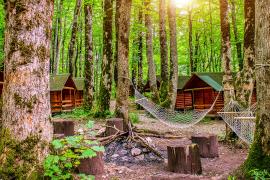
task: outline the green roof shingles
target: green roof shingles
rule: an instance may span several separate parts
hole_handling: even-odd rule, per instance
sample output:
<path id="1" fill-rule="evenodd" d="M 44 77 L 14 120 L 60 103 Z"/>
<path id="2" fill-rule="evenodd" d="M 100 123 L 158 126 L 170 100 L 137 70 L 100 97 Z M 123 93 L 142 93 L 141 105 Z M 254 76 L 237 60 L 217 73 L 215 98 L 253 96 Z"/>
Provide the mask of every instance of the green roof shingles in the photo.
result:
<path id="1" fill-rule="evenodd" d="M 191 76 L 179 76 L 178 79 L 177 89 L 180 90 L 182 90 L 187 82 L 189 81 L 190 77 Z"/>
<path id="2" fill-rule="evenodd" d="M 73 78 L 73 80 L 77 89 L 77 90 L 81 91 L 84 90 L 84 78 Z"/>
<path id="3" fill-rule="evenodd" d="M 62 74 L 60 75 L 51 75 L 50 78 L 50 90 L 53 91 L 61 91 L 64 87 L 70 75 L 68 74 Z"/>

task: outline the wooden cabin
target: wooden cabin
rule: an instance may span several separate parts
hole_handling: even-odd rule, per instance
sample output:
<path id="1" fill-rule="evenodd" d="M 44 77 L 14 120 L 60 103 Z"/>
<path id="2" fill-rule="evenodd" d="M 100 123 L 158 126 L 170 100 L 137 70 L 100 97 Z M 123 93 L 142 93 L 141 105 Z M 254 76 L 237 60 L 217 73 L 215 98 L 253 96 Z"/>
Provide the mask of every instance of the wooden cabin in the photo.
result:
<path id="1" fill-rule="evenodd" d="M 69 74 L 61 74 L 63 75 L 58 75 L 50 76 L 50 93 L 51 109 L 52 113 L 62 112 L 73 111 L 71 110 L 75 108 L 75 97 L 76 87 L 74 82 L 72 78 Z"/>
<path id="2" fill-rule="evenodd" d="M 209 116 L 216 116 L 219 111 L 224 107 L 223 89 L 222 85 L 223 73 L 196 73 L 191 76 L 191 77 L 186 83 L 183 88 L 183 92 L 191 94 L 192 98 L 192 109 L 201 110 L 210 108 L 216 99 L 218 95 L 220 95 L 219 96 L 215 105 L 213 109 L 209 114 Z M 185 104 L 185 109 L 190 109 L 190 104 L 186 105 Z"/>
<path id="3" fill-rule="evenodd" d="M 0 72 L 0 95 L 2 96 L 3 89 L 4 81 L 4 73 L 2 72 Z"/>
<path id="4" fill-rule="evenodd" d="M 73 78 L 73 80 L 75 84 L 76 88 L 75 97 L 75 107 L 78 107 L 83 105 L 84 95 L 84 80 L 86 79 L 82 78 Z"/>
<path id="5" fill-rule="evenodd" d="M 176 99 L 175 110 L 180 110 L 191 109 L 193 108 L 192 103 L 192 93 L 188 91 L 184 91 L 183 89 L 185 85 L 190 78 L 190 76 L 179 76 L 178 78 L 177 91 L 177 95 Z"/>

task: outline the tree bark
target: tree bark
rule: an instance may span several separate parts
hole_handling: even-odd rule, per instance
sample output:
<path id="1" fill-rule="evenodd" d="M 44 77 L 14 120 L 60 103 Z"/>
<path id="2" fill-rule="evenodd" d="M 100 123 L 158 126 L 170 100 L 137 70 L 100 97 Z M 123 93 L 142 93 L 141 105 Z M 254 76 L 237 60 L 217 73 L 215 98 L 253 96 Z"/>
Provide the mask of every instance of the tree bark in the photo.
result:
<path id="1" fill-rule="evenodd" d="M 168 9 L 169 26 L 170 32 L 170 65 L 169 90 L 169 98 L 168 98 L 170 103 L 169 104 L 170 109 L 174 110 L 175 106 L 177 92 L 178 74 L 178 61 L 177 42 L 176 23 L 176 11 L 174 1 L 170 0 L 169 0 Z"/>
<path id="2" fill-rule="evenodd" d="M 161 101 L 167 100 L 166 99 L 168 95 L 169 74 L 168 69 L 168 52 L 167 41 L 166 22 L 166 0 L 159 0 L 159 27 L 160 45 L 160 51 L 161 77 L 160 93 L 160 97 Z"/>
<path id="3" fill-rule="evenodd" d="M 198 72 L 199 57 L 200 40 L 200 35 L 197 31 L 195 34 L 195 38 L 196 42 L 195 43 L 194 58 L 194 66 L 193 64 L 194 68 L 194 72 Z"/>
<path id="4" fill-rule="evenodd" d="M 220 9 L 221 29 L 221 38 L 222 42 L 221 45 L 222 51 L 221 49 L 222 57 L 222 66 L 224 74 L 223 77 L 224 100 L 224 105 L 227 105 L 231 100 L 235 98 L 234 87 L 232 74 L 231 69 L 231 58 L 232 60 L 231 53 L 230 30 L 229 17 L 229 11 L 228 0 L 220 0 Z M 225 128 L 227 129 L 226 134 L 226 140 L 229 140 L 233 138 L 233 131 L 229 128 Z"/>
<path id="5" fill-rule="evenodd" d="M 119 21 L 118 23 L 119 17 L 119 12 L 120 4 L 120 0 L 115 0 L 115 9 L 116 7 L 115 14 L 115 47 L 114 64 L 114 76 L 115 86 L 117 86 L 118 78 L 117 66 L 118 58 L 118 44 L 119 28 Z"/>
<path id="6" fill-rule="evenodd" d="M 150 89 L 152 93 L 152 100 L 156 102 L 159 102 L 159 95 L 157 87 L 156 73 L 156 69 L 153 57 L 153 27 L 151 15 L 151 0 L 146 0 L 144 1 L 145 9 L 145 25 L 147 30 L 146 31 L 146 47 L 148 66 L 148 77 L 150 84 Z"/>
<path id="7" fill-rule="evenodd" d="M 222 45 L 221 43 L 222 51 L 222 62 L 224 74 L 223 78 L 224 92 L 224 104 L 228 104 L 233 97 L 234 99 L 234 90 L 232 73 L 231 68 L 231 59 L 232 59 L 231 55 L 231 51 L 230 32 L 229 15 L 229 11 L 228 0 L 220 0 L 220 8 L 221 28 L 221 33 Z"/>
<path id="8" fill-rule="evenodd" d="M 104 14 L 105 12 L 103 19 L 103 51 L 102 68 L 102 72 L 100 84 L 99 99 L 98 103 L 99 105 L 99 111 L 102 112 L 109 111 L 110 105 L 111 94 L 112 78 L 113 61 L 112 40 L 112 27 L 113 9 L 112 0 L 104 0 Z"/>
<path id="9" fill-rule="evenodd" d="M 85 97 L 84 104 L 86 108 L 91 109 L 92 109 L 93 105 L 94 97 L 94 68 L 93 49 L 93 28 L 92 30 L 93 22 L 92 8 L 91 4 L 84 3 L 85 21 L 85 69 Z"/>
<path id="10" fill-rule="evenodd" d="M 270 88 L 270 50 L 270 12 L 270 1 L 255 0 L 255 45 L 256 49 L 255 50 L 256 68 L 256 72 L 257 100 L 257 115 L 255 136 L 254 141 L 251 147 L 247 161 L 246 160 L 244 168 L 246 175 L 250 170 L 257 169 L 262 170 L 266 170 L 270 173 L 270 165 L 269 167 L 270 159 L 270 108 L 269 104 L 270 100 L 269 88 Z"/>
<path id="11" fill-rule="evenodd" d="M 82 0 L 76 0 L 76 6 L 74 12 L 73 20 L 72 25 L 71 39 L 69 45 L 68 53 L 69 65 L 69 72 L 71 75 L 72 77 L 74 74 L 74 64 L 75 48 L 76 40 L 78 28 L 78 18 L 80 13 Z"/>
<path id="12" fill-rule="evenodd" d="M 189 30 L 189 50 L 190 66 L 190 72 L 193 73 L 194 71 L 194 66 L 193 51 L 193 29 L 192 16 L 192 12 L 191 8 L 188 12 L 188 18 L 189 16 L 188 20 L 189 18 L 188 22 L 189 26 L 188 24 Z"/>
<path id="13" fill-rule="evenodd" d="M 117 90 L 116 109 L 116 113 L 117 117 L 122 118 L 123 118 L 124 122 L 124 131 L 130 130 L 129 129 L 129 125 L 130 123 L 128 117 L 128 109 L 129 87 L 129 54 L 129 41 L 130 21 L 130 17 L 132 0 L 120 0 L 119 12 L 122 16 L 119 16 L 119 27 L 118 48 L 118 81 Z"/>
<path id="14" fill-rule="evenodd" d="M 29 163 L 33 171 L 38 167 L 49 152 L 49 144 L 53 136 L 53 129 L 50 120 L 49 84 L 50 50 L 53 9 L 53 1 L 45 0 L 36 1 L 26 0 L 18 1 L 6 1 L 6 20 L 5 41 L 5 82 L 3 92 L 3 104 L 2 127 L 0 141 L 4 142 L 5 148 L 5 152 L 10 152 L 27 147 L 27 152 L 23 152 L 23 156 L 28 152 L 33 152 L 26 158 L 32 158 L 30 162 L 21 155 L 17 157 L 14 163 L 14 171 L 21 170 Z M 4 141 L 9 142 L 15 141 L 24 146 L 13 147 Z M 0 169 L 6 165 L 5 159 L 0 159 Z M 23 179 L 32 173 L 28 171 L 25 177 L 19 177 Z M 11 139 L 4 139 L 9 134 Z M 35 141 L 27 142 L 32 139 L 36 139 Z M 12 154 L 6 154 L 9 156 Z"/>
<path id="15" fill-rule="evenodd" d="M 143 33 L 141 29 L 138 31 L 140 31 L 138 35 L 139 36 L 138 39 L 138 88 L 141 92 L 143 89 Z M 140 7 L 139 14 L 139 18 L 138 16 L 139 22 L 140 23 L 138 24 L 143 25 L 143 12 L 141 8 Z"/>
<path id="16" fill-rule="evenodd" d="M 242 70 L 243 68 L 242 50 L 242 45 L 239 39 L 238 35 L 238 31 L 236 19 L 236 13 L 235 4 L 235 0 L 231 0 L 231 9 L 232 21 L 234 36 L 236 44 L 237 56 L 237 57 L 239 64 L 239 69 Z"/>
<path id="17" fill-rule="evenodd" d="M 209 0 L 209 4 L 207 5 L 209 5 L 209 9 L 210 23 L 210 54 L 209 65 L 209 69 L 211 69 L 211 65 L 210 65 L 214 60 L 214 56 L 213 58 L 214 54 L 214 51 L 213 46 L 214 42 L 213 31 L 213 24 L 212 9 L 212 0 Z M 205 44 L 206 46 L 208 45 L 206 44 Z"/>
<path id="18" fill-rule="evenodd" d="M 245 0 L 245 25 L 244 46 L 244 66 L 242 71 L 237 74 L 236 85 L 236 96 L 239 103 L 246 107 L 250 106 L 255 82 L 255 29 L 255 0 Z"/>

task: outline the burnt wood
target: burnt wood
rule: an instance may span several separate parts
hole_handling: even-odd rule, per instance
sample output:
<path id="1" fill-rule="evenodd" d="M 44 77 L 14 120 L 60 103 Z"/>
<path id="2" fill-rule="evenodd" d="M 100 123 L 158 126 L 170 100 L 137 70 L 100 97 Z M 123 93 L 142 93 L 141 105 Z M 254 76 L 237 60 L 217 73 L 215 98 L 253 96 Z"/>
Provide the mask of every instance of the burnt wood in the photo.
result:
<path id="1" fill-rule="evenodd" d="M 118 131 L 117 130 L 123 131 L 123 119 L 119 118 L 111 118 L 113 119 L 108 119 L 106 123 L 106 133 L 105 131 L 106 136 L 110 136 L 116 134 Z"/>
<path id="2" fill-rule="evenodd" d="M 93 175 L 95 176 L 104 174 L 104 166 L 103 153 L 101 152 L 97 152 L 97 156 L 92 158 L 90 158 L 82 159 L 79 166 L 78 167 L 79 172 L 88 175 Z"/>
<path id="3" fill-rule="evenodd" d="M 64 136 L 73 136 L 75 134 L 74 125 L 74 121 L 68 120 L 54 120 L 53 123 L 54 134 L 64 134 Z"/>

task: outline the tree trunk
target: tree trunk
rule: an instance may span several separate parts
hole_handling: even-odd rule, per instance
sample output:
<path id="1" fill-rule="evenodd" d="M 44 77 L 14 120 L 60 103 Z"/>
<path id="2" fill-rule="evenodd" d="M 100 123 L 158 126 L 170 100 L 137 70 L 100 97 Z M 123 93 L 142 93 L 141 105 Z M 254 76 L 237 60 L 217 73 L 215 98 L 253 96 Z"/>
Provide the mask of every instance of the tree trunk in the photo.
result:
<path id="1" fill-rule="evenodd" d="M 255 137 L 254 141 L 251 147 L 247 161 L 245 163 L 244 169 L 246 174 L 251 170 L 255 169 L 264 170 L 264 169 L 270 172 L 270 165 L 269 167 L 270 159 L 270 108 L 269 104 L 270 100 L 270 96 L 269 92 L 270 86 L 270 48 L 270 10 L 270 1 L 255 0 L 255 29 L 256 35 L 255 43 L 256 51 L 255 56 L 257 66 L 256 69 L 256 75 L 257 97 L 257 115 Z"/>
<path id="2" fill-rule="evenodd" d="M 53 129 L 50 120 L 49 84 L 50 50 L 53 9 L 53 1 L 42 0 L 38 1 L 25 0 L 15 1 L 6 1 L 6 20 L 5 41 L 5 82 L 3 92 L 3 103 L 2 128 L 0 131 L 0 144 L 5 146 L 0 147 L 0 154 L 6 158 L 0 158 L 0 171 L 9 170 L 6 168 L 11 168 L 15 172 L 9 175 L 6 179 L 25 179 L 35 171 L 49 152 L 49 144 L 53 136 Z M 23 177 L 17 177 L 15 174 L 21 172 Z"/>
<path id="3" fill-rule="evenodd" d="M 113 61 L 112 42 L 112 25 L 113 11 L 112 0 L 104 0 L 104 14 L 105 12 L 103 19 L 103 49 L 102 70 L 102 74 L 100 83 L 99 100 L 98 105 L 99 103 L 99 111 L 102 112 L 109 111 L 110 105 L 111 94 L 112 78 Z"/>
<path id="4" fill-rule="evenodd" d="M 213 29 L 213 25 L 212 10 L 212 0 L 209 0 L 209 7 L 210 23 L 210 54 L 209 65 L 209 69 L 211 69 L 211 65 L 210 65 L 214 60 L 213 56 L 214 56 L 213 44 L 214 44 Z"/>
<path id="5" fill-rule="evenodd" d="M 138 40 L 138 88 L 141 92 L 143 88 L 143 33 L 141 29 L 139 31 L 138 37 L 139 35 Z M 141 8 L 140 7 L 139 14 L 139 18 L 138 16 L 139 22 L 140 23 L 138 24 L 143 25 L 143 12 Z"/>
<path id="6" fill-rule="evenodd" d="M 194 68 L 194 72 L 197 72 L 198 71 L 199 57 L 200 40 L 200 34 L 197 32 L 196 31 L 195 38 L 196 38 L 195 41 L 196 39 L 194 54 L 194 66 L 193 64 Z"/>
<path id="7" fill-rule="evenodd" d="M 229 11 L 228 0 L 220 0 L 220 9 L 221 27 L 221 31 L 222 45 L 221 43 L 222 51 L 222 61 L 224 74 L 223 78 L 224 92 L 224 100 L 225 105 L 228 104 L 231 99 L 234 98 L 234 90 L 232 73 L 231 68 L 231 58 L 232 60 L 231 53 L 231 49 L 230 34 L 229 15 Z"/>
<path id="8" fill-rule="evenodd" d="M 168 97 L 170 104 L 169 102 L 170 109 L 174 110 L 175 106 L 177 92 L 178 74 L 178 61 L 177 42 L 176 23 L 176 12 L 175 5 L 173 0 L 169 0 L 168 11 L 169 24 L 170 34 L 170 77 L 169 82 L 170 80 L 169 87 L 169 99 Z"/>
<path id="9" fill-rule="evenodd" d="M 114 76 L 115 86 L 117 86 L 118 78 L 117 66 L 118 58 L 118 43 L 119 27 L 119 22 L 118 24 L 119 16 L 120 0 L 115 0 L 115 9 L 116 7 L 115 14 L 115 48 L 114 63 Z"/>
<path id="10" fill-rule="evenodd" d="M 61 51 L 62 67 L 62 73 L 66 72 L 67 67 L 65 59 L 65 51 L 66 35 L 66 27 L 67 21 L 66 23 L 67 16 L 64 17 L 63 32 L 62 47 Z"/>
<path id="11" fill-rule="evenodd" d="M 76 0 L 76 6 L 74 12 L 73 20 L 72 25 L 71 39 L 69 45 L 68 53 L 69 65 L 69 72 L 73 77 L 74 73 L 74 63 L 75 49 L 76 40 L 78 28 L 78 18 L 80 13 L 82 0 Z"/>
<path id="12" fill-rule="evenodd" d="M 164 0 L 159 0 L 159 27 L 160 45 L 160 52 L 161 76 L 160 96 L 161 102 L 165 100 L 167 100 L 166 99 L 168 95 L 169 74 L 168 69 L 168 51 L 167 42 L 166 23 L 166 1 Z"/>
<path id="13" fill-rule="evenodd" d="M 237 74 L 236 87 L 237 99 L 239 103 L 246 107 L 250 106 L 255 82 L 254 83 L 255 75 L 255 0 L 245 0 L 245 25 L 244 46 L 244 66 L 242 71 L 241 72 Z"/>
<path id="14" fill-rule="evenodd" d="M 221 29 L 221 39 L 222 41 L 221 45 L 222 51 L 221 49 L 222 55 L 222 66 L 224 74 L 223 78 L 224 98 L 224 105 L 227 105 L 231 100 L 235 98 L 234 91 L 233 79 L 231 69 L 231 49 L 230 34 L 229 15 L 229 11 L 228 0 L 220 0 L 220 9 Z M 225 128 L 227 129 L 226 134 L 226 140 L 230 140 L 234 137 L 233 134 L 234 134 L 230 128 Z"/>
<path id="15" fill-rule="evenodd" d="M 130 21 L 130 17 L 132 0 L 120 0 L 119 12 L 122 16 L 119 16 L 119 27 L 118 48 L 118 81 L 117 90 L 116 109 L 116 113 L 117 117 L 122 118 L 123 118 L 124 122 L 124 129 L 125 131 L 129 130 L 129 126 L 128 111 L 129 86 L 129 41 Z"/>
<path id="16" fill-rule="evenodd" d="M 235 0 L 231 0 L 231 9 L 232 21 L 233 29 L 236 45 L 237 54 L 237 58 L 239 63 L 239 69 L 242 70 L 243 68 L 242 50 L 242 46 L 240 40 L 239 42 L 238 31 L 236 19 L 236 13 L 235 4 Z"/>
<path id="17" fill-rule="evenodd" d="M 152 94 L 152 100 L 156 102 L 159 102 L 159 95 L 157 87 L 156 73 L 156 69 L 153 57 L 153 27 L 151 15 L 151 0 L 146 0 L 144 1 L 145 9 L 145 25 L 147 30 L 146 31 L 146 49 L 147 53 L 148 69 L 148 78 L 150 83 L 150 87 Z"/>
<path id="18" fill-rule="evenodd" d="M 93 105 L 94 97 L 94 68 L 93 49 L 93 28 L 92 30 L 93 23 L 92 6 L 89 4 L 85 3 L 84 7 L 85 17 L 85 69 L 85 98 L 84 103 L 86 108 L 92 109 Z"/>
<path id="19" fill-rule="evenodd" d="M 193 73 L 194 71 L 194 67 L 193 52 L 193 30 L 192 15 L 192 11 L 191 8 L 188 12 L 189 20 L 189 50 L 190 66 L 190 72 Z"/>

